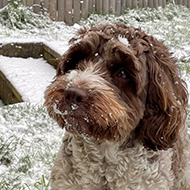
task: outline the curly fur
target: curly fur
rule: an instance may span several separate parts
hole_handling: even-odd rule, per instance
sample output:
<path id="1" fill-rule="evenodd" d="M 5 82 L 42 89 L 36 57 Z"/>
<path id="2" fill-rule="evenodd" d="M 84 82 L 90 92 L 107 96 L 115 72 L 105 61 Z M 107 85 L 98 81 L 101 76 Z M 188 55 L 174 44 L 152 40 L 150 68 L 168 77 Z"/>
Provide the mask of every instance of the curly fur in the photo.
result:
<path id="1" fill-rule="evenodd" d="M 185 190 L 190 189 L 190 173 L 188 164 L 189 156 L 186 121 L 186 109 L 188 98 L 185 82 L 180 78 L 178 68 L 168 49 L 163 43 L 148 35 L 139 29 L 128 27 L 123 24 L 103 24 L 98 26 L 94 26 L 89 29 L 84 28 L 78 31 L 77 36 L 70 41 L 71 45 L 69 49 L 63 56 L 57 69 L 55 80 L 48 88 L 45 93 L 45 102 L 49 115 L 58 122 L 61 127 L 66 129 L 63 144 L 57 156 L 52 173 L 51 185 L 53 190 L 100 190 L 129 190 L 139 189 L 144 190 Z"/>

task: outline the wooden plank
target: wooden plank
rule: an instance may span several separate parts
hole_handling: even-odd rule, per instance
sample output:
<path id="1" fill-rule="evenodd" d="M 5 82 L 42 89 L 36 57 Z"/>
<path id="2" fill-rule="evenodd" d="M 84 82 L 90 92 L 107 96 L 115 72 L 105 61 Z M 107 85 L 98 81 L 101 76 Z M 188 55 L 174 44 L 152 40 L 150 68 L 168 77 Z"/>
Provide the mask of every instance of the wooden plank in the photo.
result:
<path id="1" fill-rule="evenodd" d="M 59 0 L 57 1 L 58 5 L 58 8 L 57 6 L 58 10 L 58 16 L 57 20 L 60 21 L 64 21 L 65 16 L 64 18 L 65 12 L 65 0 Z"/>
<path id="2" fill-rule="evenodd" d="M 158 0 L 158 6 L 164 7 L 163 6 L 163 0 Z"/>
<path id="3" fill-rule="evenodd" d="M 136 8 L 137 6 L 137 0 L 133 0 L 132 3 L 132 8 Z"/>
<path id="4" fill-rule="evenodd" d="M 153 8 L 154 8 L 154 5 L 153 0 L 148 0 L 148 7 Z"/>
<path id="5" fill-rule="evenodd" d="M 26 0 L 22 0 L 23 5 L 26 6 Z"/>
<path id="6" fill-rule="evenodd" d="M 103 12 L 107 14 L 109 13 L 109 0 L 104 0 L 103 3 Z"/>
<path id="7" fill-rule="evenodd" d="M 78 22 L 81 18 L 81 7 L 80 9 L 81 5 L 79 0 L 74 0 L 73 3 L 73 11 L 74 9 L 73 16 L 73 23 L 74 23 Z"/>
<path id="8" fill-rule="evenodd" d="M 43 0 L 43 8 L 47 11 L 49 12 L 49 5 L 50 7 L 49 3 L 50 4 L 49 1 L 50 0 Z"/>
<path id="9" fill-rule="evenodd" d="M 121 14 L 124 14 L 126 9 L 126 0 L 122 0 L 121 3 Z"/>
<path id="10" fill-rule="evenodd" d="M 16 89 L 6 77 L 0 70 L 0 87 L 1 91 L 0 92 L 0 96 L 4 103 L 7 104 L 12 104 L 20 102 L 23 102 L 22 96 L 20 94 Z"/>
<path id="11" fill-rule="evenodd" d="M 93 13 L 92 12 L 93 2 L 92 0 L 88 0 L 89 2 L 88 1 L 89 10 L 89 14 Z"/>
<path id="12" fill-rule="evenodd" d="M 148 6 L 148 0 L 142 0 L 142 7 L 144 8 Z"/>
<path id="13" fill-rule="evenodd" d="M 34 0 L 33 9 L 33 10 L 35 13 L 39 13 L 41 8 L 40 7 L 40 0 Z"/>
<path id="14" fill-rule="evenodd" d="M 3 8 L 3 1 L 0 1 L 0 8 Z"/>
<path id="15" fill-rule="evenodd" d="M 26 5 L 30 7 L 34 6 L 33 5 L 33 0 L 26 0 Z"/>
<path id="16" fill-rule="evenodd" d="M 187 3 L 187 7 L 190 8 L 190 0 L 188 0 Z"/>
<path id="17" fill-rule="evenodd" d="M 82 0 L 81 2 L 80 0 L 81 6 L 81 18 L 87 18 L 88 14 L 88 9 L 89 11 L 88 4 L 88 0 Z"/>
<path id="18" fill-rule="evenodd" d="M 166 0 L 163 0 L 163 7 L 167 6 L 166 5 Z"/>
<path id="19" fill-rule="evenodd" d="M 158 8 L 158 0 L 154 0 L 153 2 L 153 6 L 154 8 Z"/>
<path id="20" fill-rule="evenodd" d="M 57 4 L 56 0 L 50 0 L 49 5 L 49 10 L 50 16 L 52 20 L 56 20 L 56 16 Z"/>
<path id="21" fill-rule="evenodd" d="M 96 0 L 96 12 L 98 13 L 102 13 L 102 9 L 103 5 L 102 0 Z"/>
<path id="22" fill-rule="evenodd" d="M 183 5 L 187 6 L 187 0 L 183 0 Z"/>
<path id="23" fill-rule="evenodd" d="M 116 16 L 122 15 L 121 14 L 121 0 L 117 0 L 117 2 L 115 6 L 116 6 L 115 11 Z"/>
<path id="24" fill-rule="evenodd" d="M 141 0 L 139 0 L 138 7 L 142 8 L 143 6 L 143 1 Z"/>
<path id="25" fill-rule="evenodd" d="M 8 0 L 3 0 L 3 7 L 7 5 L 8 4 Z"/>
<path id="26" fill-rule="evenodd" d="M 113 14 L 115 14 L 116 10 L 115 11 L 116 7 L 116 3 L 115 0 L 109 0 L 109 12 Z"/>
<path id="27" fill-rule="evenodd" d="M 65 20 L 66 24 L 71 25 L 73 24 L 73 18 L 72 15 L 73 17 L 72 12 L 72 1 L 70 0 L 65 0 Z"/>
<path id="28" fill-rule="evenodd" d="M 90 0 L 88 1 L 92 1 L 92 12 L 94 13 L 96 9 L 96 0 Z"/>
<path id="29" fill-rule="evenodd" d="M 127 0 L 126 5 L 128 8 L 132 8 L 133 5 L 132 0 Z"/>

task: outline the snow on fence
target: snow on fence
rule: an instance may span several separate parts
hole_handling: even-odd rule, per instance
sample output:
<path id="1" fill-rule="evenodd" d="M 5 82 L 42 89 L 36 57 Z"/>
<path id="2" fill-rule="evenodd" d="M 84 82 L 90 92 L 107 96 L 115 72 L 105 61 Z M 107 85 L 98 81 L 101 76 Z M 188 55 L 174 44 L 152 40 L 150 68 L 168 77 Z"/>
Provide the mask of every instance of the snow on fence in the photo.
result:
<path id="1" fill-rule="evenodd" d="M 33 11 L 36 13 L 38 13 L 42 11 L 47 11 L 52 19 L 58 21 L 64 21 L 68 24 L 71 25 L 77 22 L 82 18 L 87 18 L 88 15 L 95 12 L 98 13 L 111 13 L 117 15 L 117 16 L 122 15 L 127 7 L 129 8 L 144 7 L 156 8 L 160 6 L 164 7 L 165 6 L 167 2 L 172 2 L 190 7 L 190 0 L 20 0 L 22 1 L 24 5 L 32 7 Z M 8 0 L 0 0 L 0 8 L 1 8 L 8 4 Z"/>

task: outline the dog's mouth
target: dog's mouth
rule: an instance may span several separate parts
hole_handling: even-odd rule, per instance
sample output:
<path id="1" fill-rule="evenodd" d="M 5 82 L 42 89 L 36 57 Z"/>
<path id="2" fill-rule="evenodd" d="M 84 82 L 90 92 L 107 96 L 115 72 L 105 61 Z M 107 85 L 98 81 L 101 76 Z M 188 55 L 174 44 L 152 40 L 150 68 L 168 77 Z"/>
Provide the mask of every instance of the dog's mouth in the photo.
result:
<path id="1" fill-rule="evenodd" d="M 83 134 L 88 135 L 91 133 L 90 130 L 92 123 L 92 121 L 89 116 L 86 112 L 84 107 L 76 104 L 74 103 L 73 103 L 69 105 L 66 104 L 61 106 L 55 105 L 54 108 L 54 112 L 59 115 L 60 115 L 63 121 L 63 125 L 62 128 L 65 128 L 68 132 L 75 133 Z"/>

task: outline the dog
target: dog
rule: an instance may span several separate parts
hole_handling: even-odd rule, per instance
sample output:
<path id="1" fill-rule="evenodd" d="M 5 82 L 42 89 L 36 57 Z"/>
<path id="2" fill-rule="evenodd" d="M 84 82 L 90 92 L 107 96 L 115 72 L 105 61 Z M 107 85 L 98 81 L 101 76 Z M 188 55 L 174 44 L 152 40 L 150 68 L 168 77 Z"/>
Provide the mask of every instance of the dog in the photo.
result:
<path id="1" fill-rule="evenodd" d="M 51 184 L 52 190 L 168 190 L 185 190 L 190 189 L 190 170 L 189 147 L 186 120 L 187 115 L 186 110 L 188 102 L 188 94 L 185 82 L 180 78 L 179 69 L 174 58 L 164 43 L 145 33 L 139 28 L 130 27 L 120 23 L 106 24 L 79 29 L 76 36 L 71 39 L 69 49 L 60 59 L 55 79 L 45 92 L 45 105 L 50 117 L 57 121 L 60 127 L 66 130 L 60 150 L 57 156 L 51 175 Z"/>

